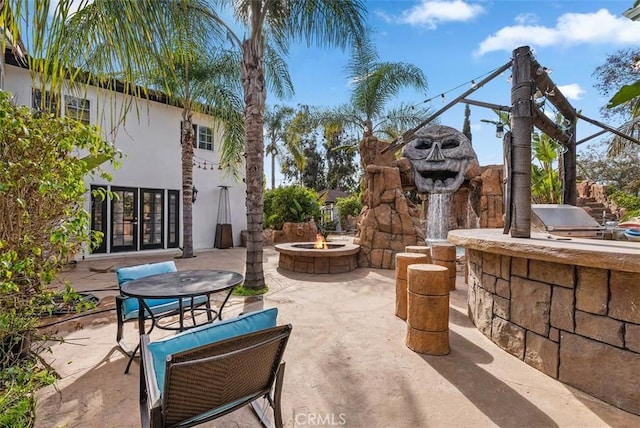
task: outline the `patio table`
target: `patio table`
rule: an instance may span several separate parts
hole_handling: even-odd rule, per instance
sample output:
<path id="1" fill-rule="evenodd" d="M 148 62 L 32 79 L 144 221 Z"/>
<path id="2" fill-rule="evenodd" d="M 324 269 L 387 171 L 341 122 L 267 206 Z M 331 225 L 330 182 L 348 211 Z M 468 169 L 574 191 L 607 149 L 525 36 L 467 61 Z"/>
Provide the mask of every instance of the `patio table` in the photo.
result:
<path id="1" fill-rule="evenodd" d="M 195 311 L 204 311 L 208 314 L 206 324 L 216 319 L 221 320 L 223 309 L 229 299 L 234 288 L 244 281 L 244 276 L 237 272 L 222 270 L 185 270 L 149 276 L 130 281 L 121 286 L 121 293 L 126 296 L 137 299 L 140 307 L 138 317 L 140 335 L 149 333 L 156 327 L 163 329 L 180 331 L 200 325 L 196 322 Z M 168 298 L 177 298 L 179 322 L 178 327 L 161 326 L 158 322 L 164 315 L 155 316 L 146 303 L 144 299 L 165 299 Z M 210 301 L 210 295 L 226 291 L 227 293 L 219 308 L 211 308 Z M 188 327 L 184 323 L 184 310 L 183 299 L 191 299 L 191 303 L 188 307 L 191 313 L 193 325 Z M 207 296 L 206 307 L 194 307 L 192 299 L 203 295 Z M 145 332 L 145 314 L 149 314 L 151 321 L 151 328 Z M 125 372 L 127 373 L 131 363 L 140 345 L 138 345 L 131 356 Z M 176 314 L 171 312 L 171 316 Z"/>

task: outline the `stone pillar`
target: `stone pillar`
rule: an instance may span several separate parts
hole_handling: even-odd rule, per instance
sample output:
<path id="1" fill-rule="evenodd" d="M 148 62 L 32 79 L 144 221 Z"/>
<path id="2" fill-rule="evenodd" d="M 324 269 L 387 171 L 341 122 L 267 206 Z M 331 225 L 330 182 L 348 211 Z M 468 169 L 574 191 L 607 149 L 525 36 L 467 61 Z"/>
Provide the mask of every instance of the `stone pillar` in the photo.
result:
<path id="1" fill-rule="evenodd" d="M 454 244 L 446 243 L 434 243 L 431 249 L 433 264 L 439 265 L 447 268 L 449 277 L 448 282 L 450 290 L 455 290 L 456 274 L 456 247 Z"/>
<path id="2" fill-rule="evenodd" d="M 397 253 L 395 263 L 396 289 L 396 304 L 395 315 L 405 321 L 407 317 L 407 268 L 409 264 L 424 263 L 429 263 L 430 256 L 420 253 Z"/>
<path id="3" fill-rule="evenodd" d="M 414 264 L 407 267 L 407 327 L 406 346 L 418 353 L 433 355 L 445 355 L 450 352 L 448 323 L 449 319 L 449 296 L 448 271 L 444 267 L 432 264 Z"/>
<path id="4" fill-rule="evenodd" d="M 424 254 L 428 256 L 428 260 L 424 263 L 428 263 L 430 264 L 432 263 L 431 252 L 431 248 L 427 246 L 413 245 L 411 246 L 406 246 L 405 248 L 405 252 L 408 253 L 419 253 Z"/>

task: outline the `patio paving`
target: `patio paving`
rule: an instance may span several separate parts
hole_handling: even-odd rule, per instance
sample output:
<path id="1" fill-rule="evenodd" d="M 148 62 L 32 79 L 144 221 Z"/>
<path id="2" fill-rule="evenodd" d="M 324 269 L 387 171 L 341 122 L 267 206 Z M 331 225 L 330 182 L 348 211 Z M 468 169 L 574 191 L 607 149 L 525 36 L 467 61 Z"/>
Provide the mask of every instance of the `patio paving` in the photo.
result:
<path id="1" fill-rule="evenodd" d="M 278 307 L 280 324 L 289 323 L 294 327 L 285 355 L 286 369 L 283 396 L 283 414 L 286 427 L 327 426 L 407 428 L 412 427 L 640 427 L 640 417 L 623 411 L 554 380 L 500 349 L 480 333 L 467 318 L 466 287 L 460 275 L 450 299 L 450 355 L 437 357 L 417 354 L 405 346 L 406 323 L 394 316 L 395 283 L 393 271 L 361 268 L 349 273 L 313 276 L 279 270 L 277 266 L 278 255 L 271 246 L 264 250 L 264 272 L 270 291 L 261 299 L 232 298 L 225 317 L 249 310 Z M 85 260 L 63 274 L 78 291 L 88 291 L 100 298 L 99 313 L 55 325 L 65 343 L 54 343 L 43 357 L 61 377 L 57 384 L 43 389 L 37 394 L 36 427 L 136 427 L 140 425 L 138 400 L 139 388 L 139 366 L 136 360 L 127 376 L 123 372 L 128 360 L 114 347 L 116 328 L 113 297 L 117 292 L 114 267 L 171 259 L 174 254 L 165 252 L 147 256 L 132 256 Z M 179 270 L 217 268 L 244 272 L 245 248 L 199 251 L 196 258 L 187 260 L 175 259 Z M 202 426 L 213 427 L 254 427 L 259 425 L 253 414 L 245 408 Z M 135 345 L 137 332 L 134 323 L 128 323 L 125 337 Z"/>

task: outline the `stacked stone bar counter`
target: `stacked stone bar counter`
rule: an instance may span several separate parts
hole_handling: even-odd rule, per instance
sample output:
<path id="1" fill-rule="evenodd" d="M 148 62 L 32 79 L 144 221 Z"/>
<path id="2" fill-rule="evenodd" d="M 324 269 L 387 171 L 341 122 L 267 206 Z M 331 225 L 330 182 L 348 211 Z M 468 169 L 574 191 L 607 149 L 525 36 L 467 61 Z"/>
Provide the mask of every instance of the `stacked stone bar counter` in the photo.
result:
<path id="1" fill-rule="evenodd" d="M 480 331 L 503 349 L 548 375 L 629 412 L 640 415 L 640 388 L 637 383 L 640 372 L 640 243 L 572 238 L 568 240 L 534 232 L 529 239 L 513 238 L 497 229 L 453 230 L 447 235 L 450 242 L 466 248 L 469 316 Z"/>

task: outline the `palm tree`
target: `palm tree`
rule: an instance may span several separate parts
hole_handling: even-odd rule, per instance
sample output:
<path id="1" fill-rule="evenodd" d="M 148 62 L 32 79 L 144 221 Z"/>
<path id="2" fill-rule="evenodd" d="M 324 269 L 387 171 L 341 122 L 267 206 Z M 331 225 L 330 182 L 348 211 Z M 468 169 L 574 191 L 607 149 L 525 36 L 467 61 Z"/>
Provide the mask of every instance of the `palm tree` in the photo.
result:
<path id="1" fill-rule="evenodd" d="M 560 175 L 556 167 L 558 163 L 558 153 L 560 146 L 557 142 L 545 134 L 534 132 L 532 136 L 532 159 L 531 168 L 532 184 L 531 188 L 532 194 L 532 199 L 534 203 L 552 204 L 557 204 L 561 202 L 562 196 L 562 183 L 560 179 Z"/>
<path id="2" fill-rule="evenodd" d="M 375 47 L 369 37 L 360 39 L 353 45 L 349 62 L 345 68 L 352 85 L 350 102 L 331 111 L 327 115 L 331 122 L 342 122 L 346 128 L 350 127 L 363 132 L 363 139 L 373 135 L 391 138 L 403 129 L 407 129 L 420 123 L 428 114 L 427 109 L 403 103 L 391 109 L 387 109 L 387 104 L 405 88 L 413 88 L 419 91 L 426 91 L 427 87 L 426 78 L 421 70 L 415 65 L 399 62 L 380 62 Z"/>
<path id="3" fill-rule="evenodd" d="M 277 92 L 279 87 L 275 76 L 287 68 L 283 59 L 291 42 L 305 41 L 310 45 L 345 47 L 364 33 L 363 21 L 366 9 L 363 0 L 313 0 L 288 2 L 269 0 L 136 0 L 57 0 L 55 9 L 51 0 L 38 1 L 29 9 L 27 0 L 4 0 L 10 3 L 18 21 L 26 16 L 31 23 L 30 52 L 42 61 L 33 62 L 31 69 L 45 75 L 52 90 L 61 88 L 66 78 L 87 83 L 106 78 L 107 84 L 116 75 L 126 84 L 125 93 L 135 95 L 134 84 L 138 75 L 150 76 L 164 57 L 168 66 L 163 72 L 167 76 L 176 75 L 176 69 L 173 65 L 174 44 L 168 34 L 188 35 L 182 29 L 193 29 L 190 15 L 184 16 L 185 10 L 192 11 L 202 18 L 202 23 L 211 23 L 211 36 L 225 37 L 236 43 L 242 55 L 241 74 L 244 96 L 244 108 L 248 235 L 245 287 L 259 289 L 264 287 L 262 232 L 262 182 L 264 170 L 264 113 L 267 84 L 271 83 Z M 240 39 L 211 7 L 232 10 L 245 31 L 246 37 Z M 77 66 L 83 73 L 67 69 L 69 65 Z M 76 22 L 72 10 L 77 10 Z"/>
<path id="4" fill-rule="evenodd" d="M 266 96 L 264 60 L 266 43 L 278 48 L 286 55 L 289 43 L 301 40 L 311 44 L 344 47 L 362 35 L 365 9 L 363 0 L 343 0 L 338 2 L 333 0 L 282 1 L 266 0 L 217 0 L 219 4 L 233 9 L 235 16 L 243 25 L 247 35 L 242 41 L 236 36 L 232 36 L 240 43 L 242 55 L 241 71 L 245 105 L 244 109 L 246 154 L 247 216 L 247 250 L 245 280 L 245 288 L 260 289 L 264 287 L 262 226 L 263 206 L 262 184 L 264 171 L 264 116 Z"/>
<path id="5" fill-rule="evenodd" d="M 271 156 L 271 188 L 275 189 L 275 162 L 276 156 L 281 156 L 282 145 L 285 141 L 285 132 L 288 124 L 292 119 L 294 112 L 292 107 L 281 105 L 275 105 L 270 109 L 266 109 L 264 117 L 265 127 L 269 143 L 265 148 L 265 154 Z"/>

